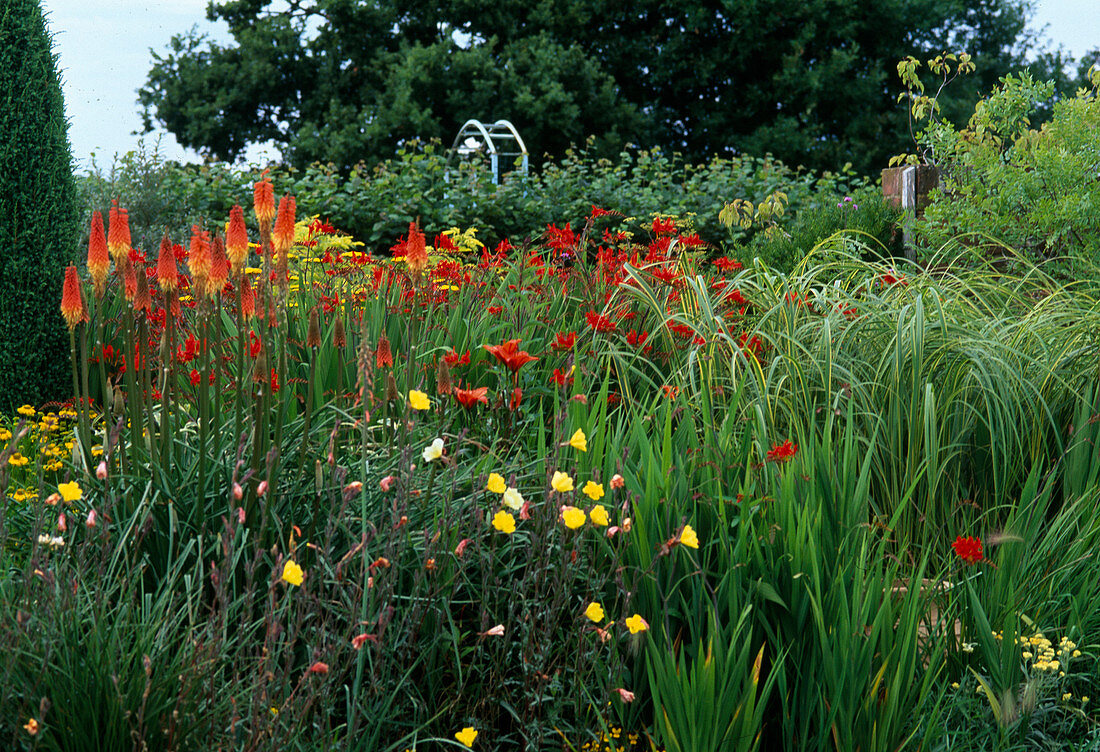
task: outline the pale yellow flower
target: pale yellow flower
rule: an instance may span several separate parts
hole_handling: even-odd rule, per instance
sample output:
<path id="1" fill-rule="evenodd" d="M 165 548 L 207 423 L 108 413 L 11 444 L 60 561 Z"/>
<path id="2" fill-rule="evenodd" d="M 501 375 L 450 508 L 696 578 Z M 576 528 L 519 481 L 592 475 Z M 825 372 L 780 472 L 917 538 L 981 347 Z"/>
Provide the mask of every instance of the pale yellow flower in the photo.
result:
<path id="1" fill-rule="evenodd" d="M 555 471 L 551 483 L 553 489 L 560 493 L 566 493 L 574 490 L 573 479 L 567 474 L 560 471 Z"/>
<path id="2" fill-rule="evenodd" d="M 523 507 L 524 499 L 517 489 L 509 487 L 505 490 L 502 497 L 503 504 L 513 510 L 519 510 Z"/>
<path id="3" fill-rule="evenodd" d="M 424 449 L 422 455 L 425 462 L 429 462 L 441 458 L 443 454 L 443 449 L 444 443 L 442 438 L 436 438 L 429 446 Z"/>

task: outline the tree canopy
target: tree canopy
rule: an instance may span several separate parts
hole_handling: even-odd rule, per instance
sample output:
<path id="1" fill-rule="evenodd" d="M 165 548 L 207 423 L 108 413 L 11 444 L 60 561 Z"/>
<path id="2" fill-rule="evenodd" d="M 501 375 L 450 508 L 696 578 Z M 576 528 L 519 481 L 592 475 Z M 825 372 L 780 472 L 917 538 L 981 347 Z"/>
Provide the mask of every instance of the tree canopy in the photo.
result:
<path id="1" fill-rule="evenodd" d="M 834 168 L 851 161 L 861 171 L 875 170 L 908 144 L 904 106 L 897 103 L 896 62 L 904 56 L 967 49 L 979 68 L 964 90 L 945 95 L 945 112 L 957 98 L 961 113 L 1008 71 L 1021 65 L 1035 39 L 1024 31 L 1033 0 L 496 0 L 280 0 L 230 0 L 208 4 L 207 18 L 227 22 L 234 42 L 222 45 L 192 31 L 174 37 L 168 50 L 158 54 L 140 95 L 147 130 L 162 125 L 183 144 L 220 159 L 234 159 L 249 143 L 273 140 L 293 164 L 322 160 L 344 166 L 391 156 L 399 143 L 415 138 L 451 139 L 465 119 L 514 121 L 535 156 L 559 153 L 593 135 L 596 149 L 610 153 L 630 142 L 678 151 L 693 159 L 729 153 L 773 154 L 794 164 Z"/>

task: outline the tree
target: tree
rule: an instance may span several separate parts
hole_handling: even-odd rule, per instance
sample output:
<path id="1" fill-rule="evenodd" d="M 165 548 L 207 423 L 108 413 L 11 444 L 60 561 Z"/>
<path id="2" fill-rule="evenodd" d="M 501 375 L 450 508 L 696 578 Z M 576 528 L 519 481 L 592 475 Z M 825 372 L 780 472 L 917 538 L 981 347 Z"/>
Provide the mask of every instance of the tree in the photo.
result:
<path id="1" fill-rule="evenodd" d="M 342 164 L 390 156 L 398 142 L 411 137 L 450 137 L 466 118 L 509 118 L 519 126 L 536 154 L 555 153 L 591 134 L 609 151 L 628 141 L 666 147 L 698 160 L 715 153 L 770 153 L 806 166 L 835 168 L 847 161 L 871 171 L 906 145 L 905 112 L 897 103 L 896 60 L 965 47 L 975 55 L 982 89 L 965 92 L 962 113 L 1003 74 L 1020 63 L 1034 40 L 1023 32 L 1032 0 L 611 0 L 435 0 L 293 0 L 290 12 L 273 13 L 268 0 L 236 0 L 210 4 L 207 17 L 227 21 L 236 44 L 221 46 L 190 33 L 175 38 L 167 55 L 157 56 L 141 96 L 147 128 L 162 124 L 183 143 L 220 158 L 233 158 L 251 141 L 274 139 L 296 163 L 322 158 Z"/>
<path id="2" fill-rule="evenodd" d="M 59 308 L 65 266 L 74 258 L 79 235 L 77 203 L 61 88 L 51 41 L 38 0 L 6 0 L 0 10 L 0 66 L 6 73 L 0 80 L 0 202 L 0 338 L 0 411 L 25 403 L 37 404 L 69 394 L 66 383 L 69 372 L 69 349 Z"/>

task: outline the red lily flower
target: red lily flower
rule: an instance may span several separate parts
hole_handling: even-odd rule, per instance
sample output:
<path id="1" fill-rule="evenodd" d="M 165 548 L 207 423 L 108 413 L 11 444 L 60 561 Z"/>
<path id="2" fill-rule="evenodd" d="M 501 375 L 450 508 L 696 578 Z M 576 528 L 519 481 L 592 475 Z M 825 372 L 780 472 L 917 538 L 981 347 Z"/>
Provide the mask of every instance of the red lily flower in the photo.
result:
<path id="1" fill-rule="evenodd" d="M 483 345 L 483 348 L 493 355 L 511 371 L 515 374 L 526 363 L 539 360 L 539 358 L 518 349 L 519 339 L 505 341 L 500 345 Z"/>
<path id="2" fill-rule="evenodd" d="M 479 402 L 488 406 L 488 400 L 487 395 L 488 387 L 482 387 L 471 389 L 463 389 L 455 387 L 452 392 L 457 402 L 465 409 L 473 409 Z"/>

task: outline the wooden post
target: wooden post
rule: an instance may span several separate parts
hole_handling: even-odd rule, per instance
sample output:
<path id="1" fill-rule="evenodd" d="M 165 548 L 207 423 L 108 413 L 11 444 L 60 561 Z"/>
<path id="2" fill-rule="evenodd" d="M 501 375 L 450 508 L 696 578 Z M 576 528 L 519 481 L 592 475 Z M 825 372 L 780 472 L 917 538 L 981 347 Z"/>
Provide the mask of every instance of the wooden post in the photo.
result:
<path id="1" fill-rule="evenodd" d="M 884 198 L 894 206 L 911 213 L 915 217 L 919 217 L 931 200 L 930 192 L 939 185 L 939 169 L 931 165 L 909 165 L 882 170 L 882 188 Z M 907 257 L 915 261 L 915 250 L 910 230 L 906 228 L 903 232 L 903 241 Z"/>

